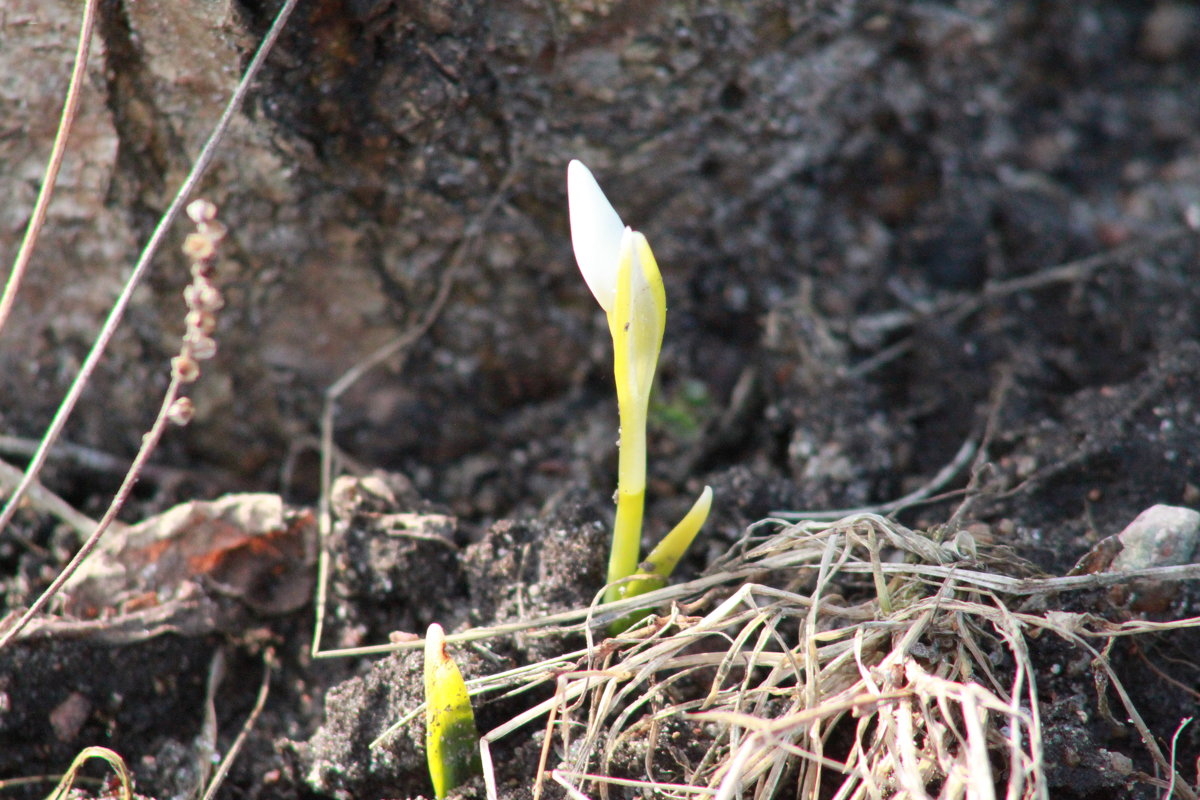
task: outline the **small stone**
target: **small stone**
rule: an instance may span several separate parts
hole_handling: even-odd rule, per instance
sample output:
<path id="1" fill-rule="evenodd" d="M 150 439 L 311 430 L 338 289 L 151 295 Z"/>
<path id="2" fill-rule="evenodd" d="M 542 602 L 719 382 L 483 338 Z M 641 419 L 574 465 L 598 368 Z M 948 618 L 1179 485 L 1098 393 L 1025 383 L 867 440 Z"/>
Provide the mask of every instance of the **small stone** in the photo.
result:
<path id="1" fill-rule="evenodd" d="M 74 741 L 83 725 L 91 714 L 92 705 L 88 698 L 78 692 L 72 692 L 68 697 L 51 711 L 49 716 L 51 727 L 59 741 L 68 743 Z"/>
<path id="2" fill-rule="evenodd" d="M 1196 203 L 1192 203 L 1187 206 L 1184 213 L 1184 217 L 1185 223 L 1191 230 L 1195 231 L 1200 230 L 1200 204 Z"/>
<path id="3" fill-rule="evenodd" d="M 1120 775 L 1125 776 L 1132 774 L 1133 770 L 1133 764 L 1132 759 L 1121 753 L 1108 751 L 1102 748 L 1100 750 L 1101 757 L 1107 757 L 1113 771 Z"/>
<path id="4" fill-rule="evenodd" d="M 1181 565 L 1191 563 L 1200 531 L 1200 513 L 1188 508 L 1164 505 L 1155 505 L 1139 514 L 1118 536 L 1124 548 L 1113 560 L 1110 571 L 1131 571 L 1152 567 Z"/>
<path id="5" fill-rule="evenodd" d="M 1183 55 L 1188 45 L 1192 40 L 1200 17 L 1194 7 L 1190 4 L 1167 2 L 1159 5 L 1145 18 L 1138 44 L 1139 53 L 1147 58 L 1162 62 L 1172 61 Z"/>

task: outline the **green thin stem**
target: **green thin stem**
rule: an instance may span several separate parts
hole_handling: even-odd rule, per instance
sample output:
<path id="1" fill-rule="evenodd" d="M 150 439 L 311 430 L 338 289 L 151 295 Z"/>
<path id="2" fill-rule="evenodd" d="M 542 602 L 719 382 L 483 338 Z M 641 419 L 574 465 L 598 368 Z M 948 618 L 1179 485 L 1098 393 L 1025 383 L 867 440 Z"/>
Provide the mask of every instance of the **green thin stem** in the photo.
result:
<path id="1" fill-rule="evenodd" d="M 618 465 L 617 505 L 607 579 L 609 586 L 605 595 L 605 602 L 611 602 L 625 597 L 625 585 L 614 585 L 633 574 L 638 570 L 644 509 L 646 474 L 646 412 L 644 408 L 629 408 L 635 403 L 620 403 L 619 408 L 621 425 Z"/>

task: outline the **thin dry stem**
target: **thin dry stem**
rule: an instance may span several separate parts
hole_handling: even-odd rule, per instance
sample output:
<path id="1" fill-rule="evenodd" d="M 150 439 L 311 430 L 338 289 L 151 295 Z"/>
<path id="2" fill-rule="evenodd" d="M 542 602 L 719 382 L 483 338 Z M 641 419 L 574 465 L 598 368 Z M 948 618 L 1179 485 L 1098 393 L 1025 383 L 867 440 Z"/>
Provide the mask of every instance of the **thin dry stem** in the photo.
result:
<path id="1" fill-rule="evenodd" d="M 74 529 L 82 539 L 86 537 L 96 528 L 96 521 L 77 510 L 67 502 L 39 482 L 34 481 L 27 491 L 27 499 L 37 510 L 53 515 Z M 7 491 L 18 485 L 24 473 L 6 462 L 0 460 L 0 491 Z"/>
<path id="2" fill-rule="evenodd" d="M 97 524 L 95 529 L 67 564 L 24 614 L 0 636 L 0 649 L 2 649 L 18 635 L 33 618 L 37 616 L 58 593 L 83 562 L 91 555 L 127 500 L 136 482 L 141 468 L 156 447 L 169 421 L 168 412 L 179 393 L 182 383 L 178 377 L 173 377 L 168 387 L 156 419 L 149 432 L 143 436 L 142 444 L 118 490 L 111 501 L 107 511 Z"/>
<path id="3" fill-rule="evenodd" d="M 191 413 L 181 414 L 181 405 L 190 410 L 190 401 L 184 406 L 181 390 L 199 376 L 199 362 L 208 356 L 196 352 L 200 344 L 215 346 L 205 333 L 198 340 L 196 327 L 190 312 L 179 354 L 172 359 L 171 377 L 156 417 L 148 433 L 143 436 L 140 448 L 107 510 L 72 558 L 23 615 L 0 636 L 0 650 L 18 636 L 28 623 L 43 610 L 96 548 L 130 496 L 145 464 L 157 446 L 168 424 L 186 424 Z M 188 208 L 204 214 L 194 214 L 199 232 L 210 236 L 212 247 L 202 260 L 193 261 L 192 268 L 193 279 L 184 295 L 192 312 L 201 307 L 211 314 L 222 305 L 220 292 L 209 282 L 216 242 L 224 235 L 223 227 L 212 221 L 216 208 L 206 201 L 197 201 Z"/>
<path id="4" fill-rule="evenodd" d="M 26 470 L 23 478 L 11 495 L 0 514 L 0 531 L 7 527 L 23 496 L 38 475 L 51 448 L 57 440 L 121 321 L 137 286 L 147 271 L 152 260 L 175 218 L 207 170 L 219 145 L 250 89 L 254 79 L 281 32 L 298 0 L 285 0 L 209 137 L 176 195 L 160 220 L 131 272 L 72 384 L 57 410 Z M 12 638 L 8 636 L 0 642 L 0 647 Z M 144 464 L 137 464 L 139 471 Z"/>
<path id="5" fill-rule="evenodd" d="M 329 561 L 328 544 L 333 528 L 333 517 L 330 496 L 335 473 L 334 455 L 337 451 L 333 437 L 334 424 L 338 399 L 372 369 L 394 358 L 400 358 L 395 370 L 402 370 L 409 349 L 426 334 L 436 322 L 449 298 L 458 274 L 475 244 L 515 178 L 521 162 L 518 149 L 513 147 L 514 156 L 508 170 L 490 199 L 453 251 L 442 274 L 435 297 L 413 325 L 394 339 L 378 348 L 341 375 L 326 391 L 320 424 L 320 492 L 318 500 L 318 575 L 314 601 L 315 615 L 310 654 L 314 658 L 331 656 L 331 651 L 321 651 L 320 646 L 323 636 Z"/>
<path id="6" fill-rule="evenodd" d="M 219 789 L 262 712 L 269 693 L 270 678 L 275 665 L 274 650 L 269 648 L 263 654 L 263 673 L 255 703 L 237 736 L 220 761 L 206 788 L 201 800 L 211 800 Z"/>
<path id="7" fill-rule="evenodd" d="M 82 12 L 78 42 L 60 121 L 35 205 L 0 300 L 0 333 L 4 329 L 44 223 L 81 96 L 81 86 L 85 75 L 99 0 L 86 0 Z M 0 522 L 0 530 L 5 526 Z"/>

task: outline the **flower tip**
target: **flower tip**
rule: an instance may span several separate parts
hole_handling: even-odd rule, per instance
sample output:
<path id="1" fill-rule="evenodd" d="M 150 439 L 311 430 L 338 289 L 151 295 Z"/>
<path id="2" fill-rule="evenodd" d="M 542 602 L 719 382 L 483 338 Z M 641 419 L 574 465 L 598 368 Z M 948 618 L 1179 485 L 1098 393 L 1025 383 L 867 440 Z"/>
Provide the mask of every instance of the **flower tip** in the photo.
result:
<path id="1" fill-rule="evenodd" d="M 613 216 L 617 216 L 589 168 L 576 158 L 569 162 L 567 171 L 568 203 L 572 212 L 573 234 L 574 232 L 574 213 L 576 209 L 582 214 L 594 216 L 601 212 L 610 212 Z"/>
<path id="2" fill-rule="evenodd" d="M 567 188 L 570 224 L 574 253 L 584 279 L 601 307 L 608 313 L 615 302 L 617 269 L 626 227 L 602 191 L 590 170 L 580 160 L 574 159 L 568 163 Z"/>
<path id="3" fill-rule="evenodd" d="M 427 660 L 432 660 L 443 655 L 445 648 L 445 635 L 442 626 L 436 623 L 433 623 L 428 626 L 425 642 L 425 656 Z"/>

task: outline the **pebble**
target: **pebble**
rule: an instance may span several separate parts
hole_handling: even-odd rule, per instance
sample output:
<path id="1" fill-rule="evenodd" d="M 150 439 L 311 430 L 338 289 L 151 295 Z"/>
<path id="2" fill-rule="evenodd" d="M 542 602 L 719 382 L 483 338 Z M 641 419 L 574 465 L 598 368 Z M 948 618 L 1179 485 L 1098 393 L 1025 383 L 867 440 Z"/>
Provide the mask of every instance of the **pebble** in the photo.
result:
<path id="1" fill-rule="evenodd" d="M 1160 504 L 1150 507 L 1138 515 L 1118 536 L 1124 548 L 1113 560 L 1109 571 L 1119 572 L 1137 570 L 1152 567 L 1181 565 L 1191 563 L 1196 550 L 1197 538 L 1200 534 L 1200 512 L 1187 508 Z"/>
<path id="2" fill-rule="evenodd" d="M 1199 20 L 1196 9 L 1190 4 L 1171 2 L 1160 3 L 1145 19 L 1138 43 L 1140 54 L 1147 58 L 1163 62 L 1175 60 L 1184 54 L 1188 45 L 1192 41 Z"/>

